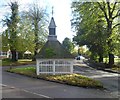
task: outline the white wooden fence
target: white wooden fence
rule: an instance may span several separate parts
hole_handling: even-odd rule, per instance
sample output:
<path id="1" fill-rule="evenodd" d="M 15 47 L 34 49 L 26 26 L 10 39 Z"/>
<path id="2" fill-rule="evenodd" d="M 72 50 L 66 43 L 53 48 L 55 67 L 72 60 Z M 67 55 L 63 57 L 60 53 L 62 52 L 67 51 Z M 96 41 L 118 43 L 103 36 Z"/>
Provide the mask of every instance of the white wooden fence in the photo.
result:
<path id="1" fill-rule="evenodd" d="M 73 73 L 73 60 L 71 59 L 41 59 L 43 60 L 39 59 L 36 59 L 36 71 L 37 75 L 42 74 L 54 74 L 52 75 L 58 74 L 62 74 Z"/>

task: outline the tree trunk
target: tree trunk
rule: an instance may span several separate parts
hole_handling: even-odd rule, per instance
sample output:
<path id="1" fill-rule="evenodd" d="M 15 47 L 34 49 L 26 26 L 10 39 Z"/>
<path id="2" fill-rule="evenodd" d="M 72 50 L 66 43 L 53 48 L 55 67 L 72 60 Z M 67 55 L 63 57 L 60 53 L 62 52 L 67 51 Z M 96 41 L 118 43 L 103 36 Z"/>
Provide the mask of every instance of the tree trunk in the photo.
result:
<path id="1" fill-rule="evenodd" d="M 37 53 L 36 49 L 34 52 L 34 55 L 32 61 L 35 61 L 37 59 L 35 57 Z"/>
<path id="2" fill-rule="evenodd" d="M 103 62 L 103 56 L 101 55 L 99 55 L 99 62 Z"/>
<path id="3" fill-rule="evenodd" d="M 37 53 L 38 47 L 38 30 L 39 32 L 38 26 L 38 22 L 33 23 L 35 24 L 35 38 L 34 42 L 35 42 L 34 55 L 32 61 L 35 61 L 37 59 L 35 57 Z"/>
<path id="4" fill-rule="evenodd" d="M 109 66 L 112 67 L 114 63 L 114 54 L 110 53 L 109 54 Z"/>
<path id="5" fill-rule="evenodd" d="M 11 50 L 12 55 L 12 59 L 10 60 L 14 61 L 17 61 L 17 54 L 16 50 Z"/>

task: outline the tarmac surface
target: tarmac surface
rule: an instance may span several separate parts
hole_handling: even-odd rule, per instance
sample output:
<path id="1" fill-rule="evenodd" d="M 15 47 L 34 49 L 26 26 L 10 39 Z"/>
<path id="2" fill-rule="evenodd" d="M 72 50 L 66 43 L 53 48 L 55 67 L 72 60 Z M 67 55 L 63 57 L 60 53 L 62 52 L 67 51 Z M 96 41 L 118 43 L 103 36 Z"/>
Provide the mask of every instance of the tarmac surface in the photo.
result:
<path id="1" fill-rule="evenodd" d="M 12 73 L 7 72 L 4 70 L 10 67 L 2 67 L 2 84 L 1 82 L 2 90 L 2 98 L 118 98 L 118 74 L 105 72 L 103 71 L 98 70 L 91 68 L 85 64 L 81 62 L 78 63 L 78 65 L 75 65 L 74 70 L 75 73 L 79 73 L 86 76 L 93 78 L 97 80 L 100 80 L 104 85 L 106 89 L 104 90 L 95 89 L 78 87 L 74 86 L 66 85 L 58 83 L 51 82 L 43 80 L 32 78 L 25 76 Z M 17 66 L 20 67 L 25 67 L 23 66 Z"/>
<path id="2" fill-rule="evenodd" d="M 120 79 L 119 81 L 119 74 L 117 73 L 113 73 L 105 71 L 95 69 L 91 67 L 90 67 L 86 64 L 80 61 L 77 61 L 75 67 L 74 68 L 74 72 L 77 73 L 81 74 L 90 78 L 92 78 L 96 80 L 99 80 L 103 85 L 106 89 L 106 90 L 112 92 L 110 93 L 116 96 L 116 97 L 119 96 L 119 89 L 120 91 L 119 83 Z"/>

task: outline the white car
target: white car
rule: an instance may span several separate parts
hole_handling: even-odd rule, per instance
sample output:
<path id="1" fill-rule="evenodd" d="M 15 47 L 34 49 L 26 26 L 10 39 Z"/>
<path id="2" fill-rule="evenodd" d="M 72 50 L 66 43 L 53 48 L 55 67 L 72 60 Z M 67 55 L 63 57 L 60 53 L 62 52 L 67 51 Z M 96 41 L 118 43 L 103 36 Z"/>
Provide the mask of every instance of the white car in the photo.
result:
<path id="1" fill-rule="evenodd" d="M 82 56 L 78 56 L 77 55 L 76 60 L 84 60 L 86 58 Z"/>

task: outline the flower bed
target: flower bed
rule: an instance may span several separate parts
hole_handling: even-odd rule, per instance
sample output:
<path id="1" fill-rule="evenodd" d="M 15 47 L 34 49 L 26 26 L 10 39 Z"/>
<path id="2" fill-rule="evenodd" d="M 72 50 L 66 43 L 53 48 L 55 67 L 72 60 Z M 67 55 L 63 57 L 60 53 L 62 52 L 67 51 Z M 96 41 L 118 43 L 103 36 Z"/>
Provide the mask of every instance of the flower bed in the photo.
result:
<path id="1" fill-rule="evenodd" d="M 103 88 L 103 86 L 100 82 L 90 78 L 84 76 L 79 74 L 72 74 L 58 75 L 48 75 L 44 74 L 36 75 L 35 71 L 37 70 L 33 67 L 27 67 L 25 68 L 15 68 L 7 70 L 8 72 L 20 74 L 35 78 L 42 79 L 54 82 L 58 82 L 59 83 L 71 85 L 76 86 L 90 88 Z"/>

